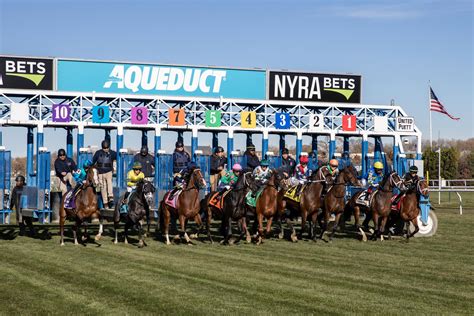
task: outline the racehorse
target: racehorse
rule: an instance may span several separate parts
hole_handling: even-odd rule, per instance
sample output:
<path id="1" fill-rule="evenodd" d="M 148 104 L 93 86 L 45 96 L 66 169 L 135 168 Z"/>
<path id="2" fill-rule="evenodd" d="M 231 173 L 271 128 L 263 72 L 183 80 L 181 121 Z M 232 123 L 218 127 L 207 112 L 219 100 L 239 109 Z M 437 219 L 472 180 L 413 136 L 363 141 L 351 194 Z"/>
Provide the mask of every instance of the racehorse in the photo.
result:
<path id="1" fill-rule="evenodd" d="M 277 214 L 278 208 L 278 194 L 280 187 L 280 183 L 283 179 L 283 175 L 279 171 L 274 170 L 270 178 L 263 188 L 262 192 L 258 198 L 256 202 L 255 212 L 256 214 L 256 221 L 258 221 L 258 231 L 257 244 L 261 244 L 264 235 L 263 230 L 263 220 L 264 216 L 267 220 L 266 233 L 267 236 L 269 234 L 271 229 L 273 218 L 276 216 L 280 217 L 282 214 Z"/>
<path id="2" fill-rule="evenodd" d="M 369 209 L 372 215 L 372 219 L 374 223 L 375 232 L 372 236 L 372 239 L 376 240 L 379 236 L 383 241 L 383 235 L 385 228 L 386 223 L 391 211 L 391 199 L 393 194 L 393 190 L 395 187 L 399 189 L 404 189 L 403 181 L 399 175 L 394 171 L 392 171 L 383 178 L 379 185 L 378 189 L 374 192 L 370 198 L 370 203 Z M 366 234 L 362 231 L 363 235 Z M 366 240 L 366 238 L 362 237 Z"/>
<path id="3" fill-rule="evenodd" d="M 247 227 L 246 219 L 247 211 L 245 198 L 250 189 L 256 191 L 255 183 L 252 177 L 252 172 L 245 172 L 240 175 L 232 190 L 224 196 L 222 211 L 209 204 L 209 198 L 213 195 L 208 195 L 204 200 L 203 204 L 207 212 L 207 219 L 206 226 L 209 240 L 212 242 L 212 238 L 210 232 L 210 226 L 213 214 L 218 215 L 222 215 L 222 221 L 220 230 L 224 237 L 223 244 L 229 244 L 229 240 L 232 235 L 232 221 L 239 221 L 241 228 L 241 233 L 239 240 L 246 234 L 250 238 Z"/>
<path id="4" fill-rule="evenodd" d="M 346 186 L 349 183 L 355 186 L 361 186 L 360 182 L 357 180 L 356 175 L 355 169 L 353 169 L 352 165 L 347 167 L 340 171 L 336 177 L 335 183 L 328 189 L 328 191 L 323 200 L 323 219 L 322 230 L 320 238 L 322 239 L 327 231 L 328 224 L 331 213 L 335 213 L 335 219 L 331 234 L 328 240 L 332 240 L 336 230 L 339 223 L 340 218 L 344 211 L 345 204 Z"/>
<path id="5" fill-rule="evenodd" d="M 93 165 L 88 169 L 85 182 L 82 186 L 81 190 L 77 195 L 75 199 L 76 208 L 74 209 L 65 208 L 64 201 L 61 203 L 60 214 L 60 245 L 64 246 L 64 225 L 66 217 L 75 220 L 75 224 L 73 227 L 74 241 L 75 245 L 79 244 L 77 238 L 77 232 L 80 226 L 85 220 L 90 219 L 97 218 L 101 221 L 101 215 L 98 206 L 97 196 L 95 190 L 95 188 L 99 186 L 98 171 Z M 100 222 L 99 227 L 99 231 L 94 240 L 100 240 L 103 230 L 103 226 Z M 87 225 L 84 232 L 83 240 L 85 240 L 87 233 Z"/>
<path id="6" fill-rule="evenodd" d="M 141 222 L 144 217 L 147 216 L 147 208 L 153 203 L 153 199 L 155 188 L 151 182 L 147 181 L 141 181 L 137 183 L 136 191 L 130 194 L 127 203 L 128 209 L 126 214 L 120 213 L 121 203 L 116 204 L 114 212 L 114 224 L 115 236 L 114 243 L 118 244 L 118 228 L 121 220 L 125 221 L 124 242 L 128 244 L 127 236 L 128 234 L 128 229 L 136 225 L 139 233 L 139 243 L 138 247 L 141 248 L 146 245 L 143 235 L 143 230 Z M 123 196 L 119 199 L 122 200 Z"/>
<path id="7" fill-rule="evenodd" d="M 308 183 L 300 194 L 300 203 L 285 197 L 286 190 L 280 190 L 278 197 L 278 201 L 277 214 L 283 214 L 286 208 L 294 211 L 300 214 L 302 219 L 301 228 L 299 239 L 302 239 L 302 236 L 306 228 L 306 222 L 309 215 L 313 224 L 310 228 L 309 238 L 316 238 L 314 231 L 314 227 L 317 220 L 317 215 L 319 210 L 322 206 L 321 198 L 326 180 L 320 169 L 319 169 L 310 176 Z M 294 243 L 298 241 L 294 227 L 288 217 L 286 222 L 292 231 L 291 239 Z M 283 230 L 281 220 L 280 223 L 280 228 L 281 232 L 279 237 L 283 238 Z"/>
<path id="8" fill-rule="evenodd" d="M 426 196 L 429 194 L 429 189 L 428 184 L 426 180 L 419 180 L 412 185 L 408 190 L 405 195 L 400 202 L 400 207 L 399 211 L 400 217 L 406 224 L 406 235 L 407 241 L 416 234 L 419 230 L 418 222 L 417 218 L 420 212 L 419 204 L 421 195 Z M 409 232 L 410 224 L 409 226 L 410 221 L 414 226 L 415 228 L 413 232 Z"/>
<path id="9" fill-rule="evenodd" d="M 368 229 L 368 224 L 371 218 L 369 207 L 365 205 L 362 205 L 357 202 L 362 194 L 367 191 L 361 190 L 360 191 L 352 195 L 350 199 L 346 204 L 344 209 L 344 213 L 342 217 L 342 222 L 341 224 L 344 228 L 346 220 L 350 220 L 351 215 L 354 215 L 354 226 L 356 231 L 360 231 L 363 237 L 363 241 L 367 241 L 367 238 L 360 224 L 360 215 L 362 211 L 365 215 L 365 219 L 362 226 Z"/>
<path id="10" fill-rule="evenodd" d="M 199 194 L 199 190 L 206 187 L 206 182 L 199 167 L 191 169 L 191 170 L 183 190 L 177 199 L 176 207 L 172 207 L 165 202 L 171 192 L 167 192 L 160 204 L 162 214 L 162 218 L 164 226 L 164 232 L 166 239 L 166 243 L 167 245 L 171 244 L 169 238 L 169 227 L 171 212 L 172 212 L 178 216 L 180 225 L 180 237 L 184 237 L 187 243 L 190 244 L 191 240 L 186 231 L 186 224 L 188 219 L 194 219 L 200 230 L 202 226 L 202 222 L 199 213 L 200 207 Z"/>

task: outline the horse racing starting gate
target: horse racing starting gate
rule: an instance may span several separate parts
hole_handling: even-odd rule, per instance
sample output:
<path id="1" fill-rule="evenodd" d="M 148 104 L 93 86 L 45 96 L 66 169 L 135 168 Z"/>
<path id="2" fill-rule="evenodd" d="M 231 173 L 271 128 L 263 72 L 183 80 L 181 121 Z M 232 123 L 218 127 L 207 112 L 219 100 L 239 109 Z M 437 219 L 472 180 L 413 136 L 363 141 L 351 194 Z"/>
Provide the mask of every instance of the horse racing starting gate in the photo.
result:
<path id="1" fill-rule="evenodd" d="M 18 56 L 0 56 L 0 63 L 6 63 L 0 69 L 24 68 L 24 64 L 42 64 L 38 69 L 29 68 L 30 73 L 0 73 L 0 146 L 2 146 L 2 130 L 11 126 L 26 127 L 27 162 L 26 173 L 28 187 L 36 197 L 24 199 L 32 214 L 44 222 L 48 221 L 50 212 L 46 198 L 49 193 L 49 153 L 39 151 L 44 147 L 44 128 L 63 128 L 67 131 L 66 150 L 69 157 L 74 157 L 73 136 L 76 130 L 76 157 L 79 165 L 93 154 L 83 150 L 86 129 L 101 129 L 105 131 L 105 139 L 110 140 L 111 131 L 116 130 L 117 172 L 114 184 L 117 197 L 126 187 L 126 173 L 129 169 L 134 156 L 124 151 L 124 130 L 138 130 L 142 131 L 142 145 L 148 145 L 148 132 L 154 132 L 155 173 L 154 183 L 158 190 L 157 202 L 172 185 L 172 155 L 162 150 L 162 132 L 175 132 L 181 141 L 185 132 L 191 135 L 191 154 L 209 183 L 210 158 L 198 150 L 201 133 L 212 133 L 212 149 L 219 145 L 219 134 L 227 134 L 227 157 L 230 165 L 237 163 L 246 165 L 245 156 L 234 149 L 235 135 L 246 135 L 248 144 L 254 140 L 256 134 L 261 135 L 261 154 L 270 161 L 271 168 L 281 166 L 281 157 L 268 153 L 271 137 L 279 136 L 279 154 L 286 146 L 286 136 L 296 137 L 295 160 L 302 153 L 304 139 L 311 138 L 310 168 L 317 169 L 318 159 L 318 138 L 325 137 L 328 141 L 324 159 L 336 156 L 338 138 L 343 141 L 343 150 L 350 152 L 351 139 L 361 143 L 361 164 L 359 170 L 363 176 L 374 161 L 383 161 L 388 172 L 389 166 L 383 150 L 382 137 L 393 139 L 393 156 L 391 168 L 399 173 L 405 171 L 408 165 L 404 144 L 411 141 L 416 148 L 413 164 L 421 165 L 421 132 L 415 124 L 415 119 L 411 117 L 399 105 L 362 105 L 362 77 L 358 75 L 309 73 L 274 70 L 131 63 L 57 58 L 37 58 Z M 8 213 L 4 196 L 9 193 L 8 164 L 0 168 L 2 199 L 2 221 Z M 374 141 L 373 158 L 369 153 L 369 139 Z M 36 149 L 37 169 L 33 170 Z M 47 75 L 34 72 L 42 68 Z M 164 142 L 175 141 L 164 137 Z M 425 223 L 429 217 L 422 215 Z"/>

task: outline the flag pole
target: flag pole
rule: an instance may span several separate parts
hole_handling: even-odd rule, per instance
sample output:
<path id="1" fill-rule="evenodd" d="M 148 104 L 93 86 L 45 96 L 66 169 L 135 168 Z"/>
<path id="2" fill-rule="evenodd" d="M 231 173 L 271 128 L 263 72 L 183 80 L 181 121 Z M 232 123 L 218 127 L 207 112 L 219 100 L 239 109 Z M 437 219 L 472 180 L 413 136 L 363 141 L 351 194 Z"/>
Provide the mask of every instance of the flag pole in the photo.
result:
<path id="1" fill-rule="evenodd" d="M 428 85 L 429 91 L 428 106 L 429 104 L 429 120 L 430 138 L 430 143 L 431 151 L 433 146 L 432 139 L 432 119 L 431 102 L 431 93 L 430 80 Z"/>

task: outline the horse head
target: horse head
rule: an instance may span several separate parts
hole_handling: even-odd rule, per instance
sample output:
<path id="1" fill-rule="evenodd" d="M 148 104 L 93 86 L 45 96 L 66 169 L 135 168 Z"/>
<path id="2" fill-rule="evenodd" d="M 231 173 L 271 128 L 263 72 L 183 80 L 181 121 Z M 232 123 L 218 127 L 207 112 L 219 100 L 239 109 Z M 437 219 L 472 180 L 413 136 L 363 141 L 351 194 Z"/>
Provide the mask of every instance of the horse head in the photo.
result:
<path id="1" fill-rule="evenodd" d="M 93 187 L 97 187 L 99 186 L 99 182 L 98 171 L 94 166 L 91 166 L 87 171 L 87 175 L 86 182 L 87 182 L 86 186 L 88 186 L 92 185 Z"/>
<path id="2" fill-rule="evenodd" d="M 192 169 L 191 174 L 189 180 L 189 184 L 193 184 L 196 188 L 200 189 L 204 189 L 207 185 L 207 184 L 200 168 L 197 167 L 197 168 Z"/>
<path id="3" fill-rule="evenodd" d="M 417 193 L 425 197 L 429 195 L 429 187 L 428 182 L 424 179 L 420 179 L 417 183 L 416 185 L 417 189 Z"/>
<path id="4" fill-rule="evenodd" d="M 354 186 L 363 186 L 357 178 L 357 172 L 353 166 L 351 165 L 345 168 L 341 171 L 340 172 L 339 176 L 342 176 L 343 178 L 344 183 L 349 183 Z"/>
<path id="5" fill-rule="evenodd" d="M 252 175 L 252 172 L 246 172 L 241 175 L 243 182 L 243 188 L 249 188 L 253 191 L 257 191 L 258 189 L 256 182 Z"/>
<path id="6" fill-rule="evenodd" d="M 137 185 L 137 193 L 138 191 L 141 197 L 142 195 L 149 206 L 153 203 L 153 198 L 155 190 L 155 188 L 151 182 L 144 180 L 140 181 Z"/>
<path id="7" fill-rule="evenodd" d="M 380 187 L 385 188 L 386 185 L 388 185 L 388 189 L 387 187 L 386 190 L 390 190 L 395 187 L 401 190 L 405 190 L 406 189 L 402 178 L 394 171 L 392 171 L 384 177 L 384 178 L 380 184 Z"/>

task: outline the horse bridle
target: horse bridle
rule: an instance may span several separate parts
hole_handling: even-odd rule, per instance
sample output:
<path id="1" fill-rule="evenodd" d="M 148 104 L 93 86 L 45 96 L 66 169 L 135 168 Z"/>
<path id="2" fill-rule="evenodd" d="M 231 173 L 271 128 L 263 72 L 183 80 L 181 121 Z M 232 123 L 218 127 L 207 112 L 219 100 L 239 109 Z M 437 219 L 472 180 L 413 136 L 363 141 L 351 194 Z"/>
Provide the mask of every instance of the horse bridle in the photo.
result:
<path id="1" fill-rule="evenodd" d="M 423 189 L 422 190 L 420 184 L 422 181 L 420 180 L 418 181 L 417 182 L 417 189 L 420 194 L 424 196 L 428 195 L 427 194 L 427 193 L 424 192 L 429 192 L 429 187 L 427 187 Z"/>
<path id="2" fill-rule="evenodd" d="M 398 177 L 401 179 L 399 181 L 395 182 L 394 178 L 393 180 L 393 175 L 397 173 L 393 172 L 389 174 L 389 185 L 392 185 L 397 188 L 400 189 L 400 183 L 404 182 L 403 181 L 401 178 L 402 177 Z M 379 187 L 380 190 L 384 192 L 390 192 L 393 190 L 384 190 L 383 187 Z"/>
<path id="3" fill-rule="evenodd" d="M 200 186 L 197 180 L 198 179 L 194 179 L 193 184 L 192 182 L 193 186 L 190 187 L 183 190 L 183 192 L 193 190 L 191 189 L 195 189 L 199 191 L 200 190 Z M 201 171 L 200 168 L 197 168 L 193 170 L 192 174 L 193 174 L 198 171 L 200 172 Z M 201 178 L 203 179 L 202 175 L 201 173 Z"/>

